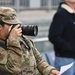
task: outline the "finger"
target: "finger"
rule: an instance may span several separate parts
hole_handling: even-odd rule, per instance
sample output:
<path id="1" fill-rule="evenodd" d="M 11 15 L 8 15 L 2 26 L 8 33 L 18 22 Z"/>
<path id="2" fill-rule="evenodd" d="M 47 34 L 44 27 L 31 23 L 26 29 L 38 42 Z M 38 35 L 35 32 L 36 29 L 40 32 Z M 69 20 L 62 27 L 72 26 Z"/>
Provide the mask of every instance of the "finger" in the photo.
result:
<path id="1" fill-rule="evenodd" d="M 19 34 L 17 35 L 20 36 L 23 34 L 21 33 Z"/>
<path id="2" fill-rule="evenodd" d="M 15 30 L 18 32 L 22 32 L 22 31 L 21 27 L 20 29 Z"/>
<path id="3" fill-rule="evenodd" d="M 17 25 L 14 27 L 15 29 L 20 27 L 19 23 L 18 25 Z"/>
<path id="4" fill-rule="evenodd" d="M 52 73 L 49 75 L 54 75 Z"/>
<path id="5" fill-rule="evenodd" d="M 57 70 L 52 70 L 51 74 L 52 73 L 58 75 L 59 73 L 59 71 Z"/>
<path id="6" fill-rule="evenodd" d="M 52 73 L 49 75 L 58 75 L 56 74 L 52 74 Z"/>
<path id="7" fill-rule="evenodd" d="M 10 31 L 12 27 L 12 25 L 10 26 L 8 31 Z"/>

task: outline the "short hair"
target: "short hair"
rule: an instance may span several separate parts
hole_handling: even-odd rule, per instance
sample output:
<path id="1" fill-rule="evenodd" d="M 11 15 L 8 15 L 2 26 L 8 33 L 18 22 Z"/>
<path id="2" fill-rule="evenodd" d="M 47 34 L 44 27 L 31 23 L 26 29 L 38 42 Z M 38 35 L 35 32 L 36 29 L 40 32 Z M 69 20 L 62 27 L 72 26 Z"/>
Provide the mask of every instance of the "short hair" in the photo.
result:
<path id="1" fill-rule="evenodd" d="M 0 21 L 0 25 L 3 26 L 4 26 L 5 22 L 4 23 L 1 19 Z"/>

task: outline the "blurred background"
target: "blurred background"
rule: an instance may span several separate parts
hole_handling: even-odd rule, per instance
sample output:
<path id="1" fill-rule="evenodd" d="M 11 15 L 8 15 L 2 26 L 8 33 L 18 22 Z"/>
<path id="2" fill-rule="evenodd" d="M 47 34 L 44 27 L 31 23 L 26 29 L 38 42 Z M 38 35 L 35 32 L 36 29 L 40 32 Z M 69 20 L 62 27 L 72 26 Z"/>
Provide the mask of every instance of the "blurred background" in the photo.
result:
<path id="1" fill-rule="evenodd" d="M 57 9 L 59 4 L 62 0 L 0 0 L 0 6 L 8 6 L 14 8 L 17 12 L 17 13 L 19 20 L 23 21 L 22 22 L 22 25 L 37 25 L 38 27 L 38 34 L 35 38 L 35 36 L 26 36 L 30 38 L 34 41 L 34 42 L 37 49 L 40 51 L 40 52 L 42 56 L 44 52 L 45 53 L 49 51 L 51 54 L 52 55 L 51 58 L 53 57 L 53 61 L 54 59 L 54 51 L 53 46 L 48 40 L 48 31 L 53 17 Z"/>

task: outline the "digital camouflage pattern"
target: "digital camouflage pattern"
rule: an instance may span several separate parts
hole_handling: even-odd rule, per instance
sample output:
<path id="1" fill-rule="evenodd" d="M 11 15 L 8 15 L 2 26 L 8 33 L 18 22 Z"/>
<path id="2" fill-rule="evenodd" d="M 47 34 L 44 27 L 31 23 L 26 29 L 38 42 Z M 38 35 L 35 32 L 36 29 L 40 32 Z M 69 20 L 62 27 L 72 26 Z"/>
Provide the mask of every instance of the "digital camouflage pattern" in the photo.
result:
<path id="1" fill-rule="evenodd" d="M 21 23 L 17 18 L 17 14 L 15 10 L 9 7 L 0 7 L 0 20 L 1 20 L 6 23 L 11 24 L 17 24 Z"/>
<path id="2" fill-rule="evenodd" d="M 0 75 L 49 75 L 50 74 L 50 70 L 54 68 L 48 64 L 48 63 L 43 60 L 40 54 L 36 48 L 35 47 L 32 41 L 23 36 L 23 38 L 21 37 L 22 38 L 18 38 L 8 39 L 7 42 L 7 50 L 3 49 L 5 48 L 0 47 Z M 1 42 L 5 44 L 5 40 L 4 42 L 1 38 L 0 41 Z M 23 42 L 27 42 L 25 43 L 26 45 L 23 44 Z"/>
<path id="3" fill-rule="evenodd" d="M 51 69 L 53 69 L 53 67 L 51 66 L 49 66 L 49 64 L 43 60 L 40 54 L 36 48 L 35 47 L 32 41 L 28 39 L 24 36 L 22 37 L 16 38 L 12 38 L 5 40 L 0 39 L 0 75 L 49 75 Z M 17 15 L 15 10 L 9 7 L 0 7 L 0 20 L 1 20 L 6 23 L 9 24 L 13 25 L 14 24 L 19 24 L 22 23 L 18 20 L 16 15 Z M 1 45 L 2 43 L 2 47 Z"/>

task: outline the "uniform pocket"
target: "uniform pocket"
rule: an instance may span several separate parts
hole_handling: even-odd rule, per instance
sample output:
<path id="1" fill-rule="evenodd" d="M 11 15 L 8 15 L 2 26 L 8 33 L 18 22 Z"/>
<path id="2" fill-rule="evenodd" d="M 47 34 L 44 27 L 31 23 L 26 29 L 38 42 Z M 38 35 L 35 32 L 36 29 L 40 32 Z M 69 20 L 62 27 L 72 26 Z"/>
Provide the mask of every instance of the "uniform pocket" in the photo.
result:
<path id="1" fill-rule="evenodd" d="M 7 56 L 7 51 L 6 51 L 2 48 L 0 46 L 0 64 L 6 64 L 8 55 Z"/>

